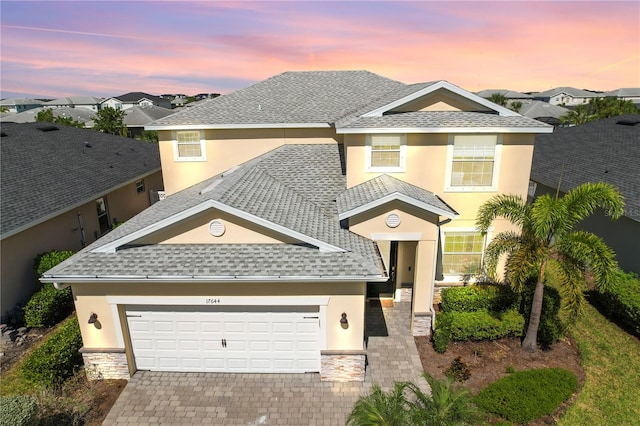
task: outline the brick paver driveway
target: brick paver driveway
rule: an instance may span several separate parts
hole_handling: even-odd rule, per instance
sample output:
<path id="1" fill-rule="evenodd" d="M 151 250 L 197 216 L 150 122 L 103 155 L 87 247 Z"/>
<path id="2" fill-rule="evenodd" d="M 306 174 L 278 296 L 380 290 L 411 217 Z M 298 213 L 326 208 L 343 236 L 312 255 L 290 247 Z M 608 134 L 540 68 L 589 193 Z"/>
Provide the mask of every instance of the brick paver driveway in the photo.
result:
<path id="1" fill-rule="evenodd" d="M 395 303 L 394 308 L 383 308 L 373 305 L 368 308 L 368 325 L 369 333 L 367 349 L 368 366 L 365 382 L 338 383 L 334 382 L 320 382 L 319 374 L 244 374 L 222 373 L 168 373 L 141 371 L 134 375 L 105 420 L 104 425 L 172 425 L 195 424 L 222 425 L 344 425 L 347 417 L 359 396 L 368 392 L 372 383 L 378 383 L 387 389 L 397 380 L 413 380 L 426 388 L 426 382 L 420 379 L 421 365 L 410 330 L 410 303 Z"/>

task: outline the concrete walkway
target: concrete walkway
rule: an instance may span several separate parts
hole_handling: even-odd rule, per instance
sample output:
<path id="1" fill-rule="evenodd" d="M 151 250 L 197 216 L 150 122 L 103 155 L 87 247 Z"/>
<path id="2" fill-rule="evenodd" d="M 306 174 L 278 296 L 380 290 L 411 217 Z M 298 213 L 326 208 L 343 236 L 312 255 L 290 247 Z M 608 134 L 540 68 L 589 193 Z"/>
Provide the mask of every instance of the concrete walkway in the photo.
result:
<path id="1" fill-rule="evenodd" d="M 388 390 L 398 380 L 418 380 L 422 371 L 420 361 L 410 330 L 410 304 L 405 302 L 395 304 L 394 308 L 384 308 L 372 301 L 367 308 L 368 345 L 367 350 L 368 366 L 365 381 L 348 383 L 320 382 L 319 374 L 245 374 L 223 373 L 168 373 L 141 371 L 136 373 L 122 393 L 103 424 L 108 425 L 172 425 L 195 424 L 220 425 L 344 425 L 347 418 L 359 396 L 368 392 L 372 383 L 378 383 Z M 426 386 L 423 379 L 421 385 Z"/>

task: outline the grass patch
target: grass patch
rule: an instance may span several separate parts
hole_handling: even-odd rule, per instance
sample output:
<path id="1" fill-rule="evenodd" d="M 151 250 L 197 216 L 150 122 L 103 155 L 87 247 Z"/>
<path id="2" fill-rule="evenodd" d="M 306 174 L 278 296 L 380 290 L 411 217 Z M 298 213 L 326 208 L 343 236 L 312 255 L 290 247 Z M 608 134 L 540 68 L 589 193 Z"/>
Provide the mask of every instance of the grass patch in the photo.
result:
<path id="1" fill-rule="evenodd" d="M 578 320 L 572 332 L 581 352 L 586 376 L 586 382 L 576 401 L 559 421 L 559 425 L 566 426 L 592 424 L 611 425 L 636 424 L 640 418 L 640 342 L 609 321 L 590 305 L 587 305 L 583 316 Z"/>

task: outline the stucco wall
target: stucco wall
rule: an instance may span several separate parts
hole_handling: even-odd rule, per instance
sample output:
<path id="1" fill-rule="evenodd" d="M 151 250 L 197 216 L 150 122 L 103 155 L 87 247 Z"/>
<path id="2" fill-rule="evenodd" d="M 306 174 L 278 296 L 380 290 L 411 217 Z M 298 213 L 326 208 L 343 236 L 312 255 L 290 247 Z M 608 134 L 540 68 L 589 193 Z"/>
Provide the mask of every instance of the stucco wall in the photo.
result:
<path id="1" fill-rule="evenodd" d="M 87 245 L 95 241 L 95 234 L 100 232 L 96 210 L 95 201 L 91 200 L 86 204 L 12 236 L 2 240 L 0 249 L 1 263 L 1 313 L 3 317 L 18 303 L 26 301 L 36 288 L 37 277 L 33 268 L 33 260 L 37 254 L 53 250 L 66 250 L 77 251 L 82 248 L 78 214 L 82 215 Z M 138 195 L 134 182 L 108 194 L 107 199 L 111 220 L 115 218 L 120 222 L 127 220 L 150 205 L 148 193 L 149 189 L 162 189 L 162 176 L 160 171 L 145 178 L 145 192 Z"/>
<path id="2" fill-rule="evenodd" d="M 159 144 L 166 194 L 171 194 L 209 178 L 285 144 L 321 144 L 342 142 L 342 135 L 336 135 L 333 128 L 318 128 L 314 129 L 233 129 L 205 130 L 207 161 L 176 162 L 174 156 L 173 131 L 159 131 Z"/>

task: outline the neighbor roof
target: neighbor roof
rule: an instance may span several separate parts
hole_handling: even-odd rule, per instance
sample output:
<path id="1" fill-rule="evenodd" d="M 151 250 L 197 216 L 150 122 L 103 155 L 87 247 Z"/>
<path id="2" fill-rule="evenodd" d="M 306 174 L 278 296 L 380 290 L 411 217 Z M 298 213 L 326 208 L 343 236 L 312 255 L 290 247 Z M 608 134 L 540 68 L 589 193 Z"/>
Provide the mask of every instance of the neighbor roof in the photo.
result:
<path id="1" fill-rule="evenodd" d="M 569 109 L 556 105 L 552 105 L 547 102 L 536 100 L 523 100 L 519 113 L 526 117 L 535 119 L 547 117 L 559 118 L 568 113 Z"/>
<path id="2" fill-rule="evenodd" d="M 134 106 L 126 110 L 125 111 L 124 124 L 128 127 L 141 127 L 158 119 L 165 117 L 174 113 L 172 110 L 157 106 L 148 106 L 144 107 Z"/>
<path id="3" fill-rule="evenodd" d="M 573 97 L 598 97 L 603 95 L 601 93 L 597 93 L 590 91 L 579 89 L 571 87 L 559 87 L 540 92 L 532 94 L 534 98 L 549 98 L 555 95 L 560 93 L 564 93 Z"/>
<path id="4" fill-rule="evenodd" d="M 640 221 L 640 144 L 640 115 L 628 115 L 590 122 L 572 127 L 559 128 L 553 134 L 536 136 L 531 175 L 532 180 L 552 188 L 560 187 L 561 192 L 566 192 L 586 182 L 607 182 L 618 188 L 625 198 L 625 215 L 635 221 Z"/>
<path id="5" fill-rule="evenodd" d="M 611 97 L 622 97 L 620 98 L 629 97 L 640 97 L 640 88 L 622 88 L 615 90 L 604 93 L 604 96 Z"/>
<path id="6" fill-rule="evenodd" d="M 91 121 L 95 118 L 95 112 L 85 108 L 75 108 L 65 107 L 55 108 L 40 107 L 17 113 L 13 113 L 5 114 L 0 117 L 0 121 L 4 122 L 21 123 L 32 123 L 36 121 L 36 115 L 40 112 L 46 109 L 51 109 L 54 117 L 70 117 L 74 120 L 85 124 Z"/>
<path id="7" fill-rule="evenodd" d="M 0 234 L 5 238 L 99 197 L 117 188 L 160 170 L 158 145 L 89 130 L 45 123 L 32 123 L 26 124 L 2 123 L 1 152 L 1 179 Z"/>
<path id="8" fill-rule="evenodd" d="M 95 279 L 168 280 L 192 279 L 211 280 L 250 279 L 254 280 L 287 279 L 384 279 L 384 271 L 374 242 L 340 227 L 334 200 L 347 187 L 342 166 L 344 159 L 338 145 L 285 145 L 237 167 L 172 195 L 150 207 L 49 272 L 46 279 L 63 281 Z M 143 244 L 147 235 L 210 209 L 216 209 L 244 219 L 298 241 L 298 244 L 213 244 L 199 245 Z"/>
<path id="9" fill-rule="evenodd" d="M 497 93 L 504 96 L 508 99 L 532 99 L 534 96 L 516 91 L 505 89 L 487 89 L 475 93 L 484 98 L 488 98 L 492 95 Z"/>
<path id="10" fill-rule="evenodd" d="M 117 99 L 123 102 L 137 102 L 143 99 L 148 99 L 152 101 L 157 101 L 163 98 L 157 96 L 151 95 L 147 93 L 141 92 L 130 92 L 125 94 L 113 97 L 115 99 Z"/>
<path id="11" fill-rule="evenodd" d="M 68 97 L 60 98 L 50 101 L 44 103 L 45 106 L 50 105 L 98 105 L 104 100 L 101 98 L 90 96 L 72 96 Z"/>

